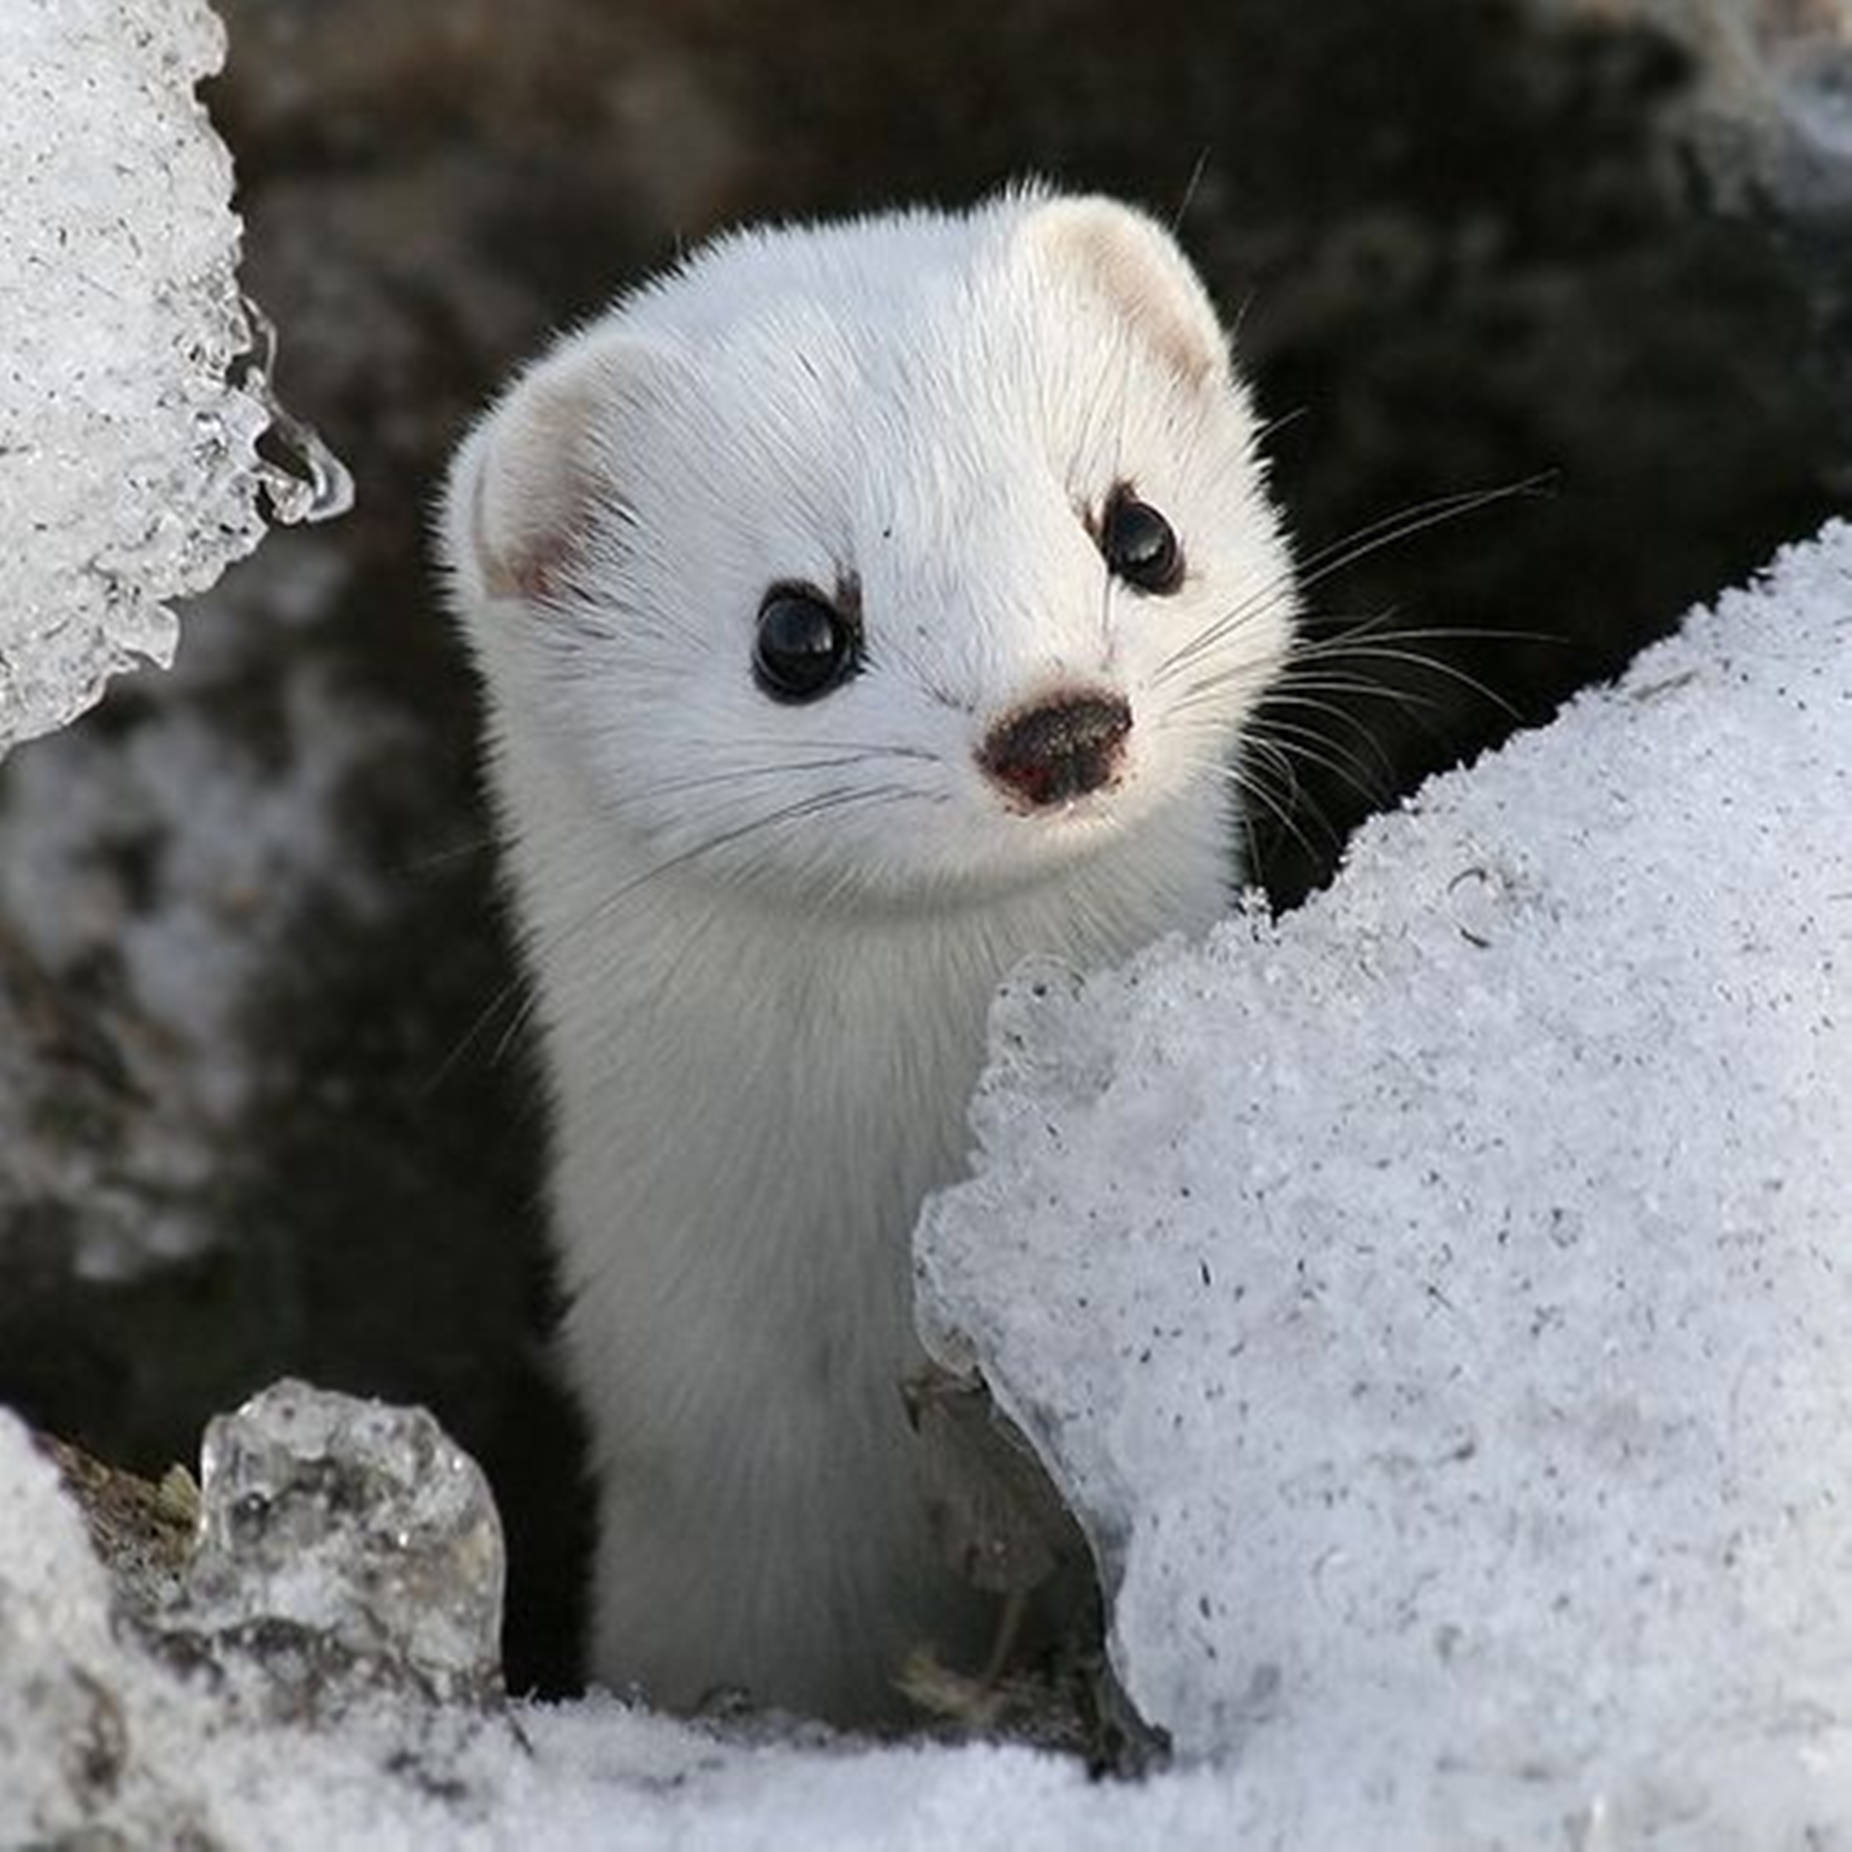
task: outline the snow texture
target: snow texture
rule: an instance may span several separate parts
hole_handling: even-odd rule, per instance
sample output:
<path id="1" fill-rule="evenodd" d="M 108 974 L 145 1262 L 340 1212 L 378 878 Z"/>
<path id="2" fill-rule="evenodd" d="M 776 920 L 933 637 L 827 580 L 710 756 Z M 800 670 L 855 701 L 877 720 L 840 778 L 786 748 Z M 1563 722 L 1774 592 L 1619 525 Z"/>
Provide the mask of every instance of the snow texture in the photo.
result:
<path id="1" fill-rule="evenodd" d="M 993 1065 L 976 1101 L 977 1177 L 928 1206 L 917 1251 L 928 1322 L 949 1362 L 978 1358 L 1000 1403 L 1044 1452 L 1092 1537 L 1114 1605 L 1111 1651 L 1131 1699 L 1191 1757 L 1230 1759 L 1244 1809 L 1289 1844 L 1546 1844 L 1717 1845 L 1847 1844 L 1852 1828 L 1852 1174 L 1852 527 L 1836 525 L 1559 718 L 1364 828 L 1334 889 L 1275 924 L 1254 911 L 1225 924 L 1201 953 L 1165 946 L 1117 974 L 1019 973 L 993 1019 Z"/>
<path id="2" fill-rule="evenodd" d="M 706 1730 L 603 1697 L 556 1707 L 432 1703 L 424 1680 L 276 1715 L 221 1657 L 183 1678 L 119 1614 L 51 1467 L 0 1413 L 0 1841 L 262 1847 L 1069 1847 L 1824 1848 L 1848 1844 L 1852 1785 L 1852 1540 L 1838 1514 L 1852 1461 L 1843 1251 L 1852 1088 L 1846 973 L 1852 940 L 1852 527 L 1836 526 L 1564 716 L 1365 830 L 1337 887 L 1281 923 L 1238 917 L 1200 951 L 1169 945 L 1108 977 L 1025 974 L 998 1010 L 976 1178 L 928 1208 L 920 1259 L 941 1345 L 959 1361 L 973 1342 L 996 1391 L 1070 1485 L 1116 1592 L 1115 1651 L 1136 1699 L 1179 1738 L 1180 1763 L 1143 1783 L 1091 1785 L 1073 1762 L 1019 1748 L 867 1745 L 796 1725 Z M 385 1417 L 349 1428 L 402 1474 L 407 1428 Z M 329 1587 L 292 1611 L 314 1629 L 349 1602 Z"/>
<path id="3" fill-rule="evenodd" d="M 346 506 L 346 474 L 270 401 L 265 328 L 248 315 L 236 285 L 239 225 L 229 208 L 233 169 L 192 88 L 222 62 L 223 32 L 204 0 L 0 0 L 0 64 L 9 104 L 0 119 L 0 432 L 0 756 L 14 743 L 55 728 L 92 703 L 113 671 L 173 657 L 177 623 L 165 600 L 202 589 L 261 539 L 266 506 L 278 519 L 317 518 Z M 274 423 L 302 454 L 300 474 L 258 457 L 256 440 Z"/>

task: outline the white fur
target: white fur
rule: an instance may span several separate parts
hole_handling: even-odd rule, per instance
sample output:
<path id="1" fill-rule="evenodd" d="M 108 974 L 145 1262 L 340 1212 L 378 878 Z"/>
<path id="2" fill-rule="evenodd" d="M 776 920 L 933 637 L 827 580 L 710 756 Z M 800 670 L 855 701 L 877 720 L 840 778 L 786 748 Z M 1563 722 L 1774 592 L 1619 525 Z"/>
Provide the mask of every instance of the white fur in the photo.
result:
<path id="1" fill-rule="evenodd" d="M 1017 959 L 1048 952 L 1088 966 L 1217 916 L 1235 867 L 1228 769 L 1245 719 L 1288 645 L 1289 567 L 1253 454 L 1255 428 L 1207 297 L 1166 232 L 1122 205 L 1025 191 L 956 215 L 921 212 L 722 238 L 554 349 L 494 407 L 458 455 L 443 527 L 457 603 L 489 693 L 494 787 L 553 1095 L 552 1201 L 570 1369 L 591 1421 L 599 1500 L 593 1671 L 683 1708 L 719 1684 L 844 1720 L 892 1713 L 892 1672 L 912 1646 L 981 1655 L 993 1609 L 940 1565 L 923 1509 L 922 1464 L 898 1386 L 921 1362 L 911 1318 L 908 1236 L 922 1194 L 958 1173 L 992 988 Z M 981 772 L 974 753 L 999 716 L 1071 689 L 1120 694 L 1135 716 L 1118 782 L 1055 810 L 1022 815 Z M 778 705 L 755 685 L 750 666 L 759 600 L 776 580 L 832 587 L 857 580 L 868 648 L 864 672 L 810 705 Z M 1174 596 L 1141 595 L 1110 579 L 1086 523 L 1121 481 L 1170 518 L 1189 564 Z"/>

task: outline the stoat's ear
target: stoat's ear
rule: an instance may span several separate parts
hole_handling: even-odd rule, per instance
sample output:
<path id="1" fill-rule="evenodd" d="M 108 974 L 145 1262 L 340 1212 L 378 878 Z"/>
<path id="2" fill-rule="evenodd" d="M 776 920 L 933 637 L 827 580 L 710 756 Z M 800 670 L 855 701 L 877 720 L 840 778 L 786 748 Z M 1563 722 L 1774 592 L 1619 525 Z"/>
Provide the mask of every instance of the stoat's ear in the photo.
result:
<path id="1" fill-rule="evenodd" d="M 1030 209 L 1019 232 L 1038 259 L 1102 295 L 1141 335 L 1186 384 L 1199 387 L 1223 382 L 1230 376 L 1227 342 L 1214 308 L 1196 272 L 1171 235 L 1149 216 L 1104 195 L 1050 199 Z"/>
<path id="2" fill-rule="evenodd" d="M 620 464 L 624 430 L 660 391 L 670 362 L 668 355 L 628 334 L 601 331 L 569 341 L 528 370 L 495 405 L 460 449 L 451 470 L 441 525 L 444 547 L 460 592 L 469 603 L 514 597 L 539 602 L 560 591 L 588 541 L 597 509 L 621 501 Z"/>

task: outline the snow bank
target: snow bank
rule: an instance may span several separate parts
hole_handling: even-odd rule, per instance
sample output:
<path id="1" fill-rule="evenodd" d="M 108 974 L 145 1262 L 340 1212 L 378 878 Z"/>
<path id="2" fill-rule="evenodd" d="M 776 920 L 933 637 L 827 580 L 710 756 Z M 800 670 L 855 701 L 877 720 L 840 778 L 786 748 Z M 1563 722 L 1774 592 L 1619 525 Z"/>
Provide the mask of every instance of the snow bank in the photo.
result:
<path id="1" fill-rule="evenodd" d="M 262 538 L 265 508 L 284 521 L 340 512 L 350 493 L 344 471 L 270 401 L 262 326 L 255 332 L 236 285 L 239 225 L 230 208 L 232 165 L 192 91 L 223 59 L 222 29 L 203 0 L 0 0 L 0 60 L 8 100 L 0 124 L 0 416 L 0 756 L 15 742 L 56 727 L 95 701 L 109 673 L 143 662 L 170 662 L 177 628 L 165 600 L 202 589 Z M 302 474 L 259 458 L 255 443 L 273 422 L 297 452 Z"/>
<path id="2" fill-rule="evenodd" d="M 928 1207 L 918 1247 L 926 1314 L 949 1361 L 978 1356 L 1000 1402 L 1045 1452 L 1089 1528 L 1115 1600 L 1113 1655 L 1131 1698 L 1192 1757 L 1227 1757 L 1244 1816 L 1303 1845 L 1554 1843 L 1568 1821 L 1585 1843 L 1799 1844 L 1804 1827 L 1852 1821 L 1852 664 L 1852 527 L 1839 525 L 1645 655 L 1624 681 L 1364 829 L 1335 888 L 1280 922 L 1238 917 L 1200 953 L 1163 947 L 1116 975 L 1022 974 L 994 1020 L 995 1062 L 977 1100 L 978 1176 Z"/>
<path id="3" fill-rule="evenodd" d="M 0 1845 L 213 1846 L 252 1852 L 445 1846 L 460 1852 L 661 1846 L 859 1848 L 877 1844 L 1113 1852 L 1149 1833 L 1180 1848 L 1222 1846 L 1227 1802 L 1210 1775 L 1181 1776 L 1158 1789 L 1098 1790 L 1067 1760 L 1011 1748 L 870 1748 L 798 1726 L 725 1737 L 603 1698 L 555 1708 L 430 1703 L 430 1626 L 404 1610 L 392 1539 L 348 1497 L 359 1478 L 383 1469 L 389 1508 L 421 1503 L 399 1470 L 412 1452 L 429 1451 L 428 1419 L 311 1395 L 291 1384 L 241 1411 L 235 1459 L 219 1436 L 224 1485 L 204 1489 L 213 1538 L 208 1592 L 220 1616 L 234 1584 L 237 1627 L 211 1638 L 187 1631 L 201 1611 L 185 1603 L 169 1622 L 111 1613 L 110 1592 L 55 1472 L 9 1415 L 0 1416 Z M 398 1546 L 422 1575 L 436 1550 L 478 1557 L 474 1496 L 453 1498 L 440 1485 L 435 1528 L 416 1521 Z M 280 1569 L 276 1545 L 307 1528 L 311 1555 L 333 1566 L 320 1595 Z M 359 1533 L 342 1549 L 326 1523 L 345 1509 Z M 459 1568 L 459 1591 L 479 1582 L 481 1562 Z M 243 1567 L 226 1562 L 227 1528 L 251 1533 L 231 1543 Z M 367 1586 L 366 1561 L 392 1586 Z M 391 1652 L 412 1654 L 395 1673 Z"/>

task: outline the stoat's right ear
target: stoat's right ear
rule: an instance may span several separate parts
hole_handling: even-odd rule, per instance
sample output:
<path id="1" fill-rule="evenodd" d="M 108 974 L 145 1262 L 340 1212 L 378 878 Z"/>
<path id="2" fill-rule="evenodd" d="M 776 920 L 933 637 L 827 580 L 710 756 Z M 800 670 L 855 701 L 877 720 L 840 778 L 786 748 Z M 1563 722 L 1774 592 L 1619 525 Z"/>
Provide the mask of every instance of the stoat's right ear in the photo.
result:
<path id="1" fill-rule="evenodd" d="M 537 363 L 506 392 L 460 447 L 450 473 L 441 522 L 442 544 L 459 592 L 468 604 L 510 598 L 542 603 L 565 589 L 590 540 L 598 510 L 623 501 L 619 459 L 627 449 L 621 434 L 643 406 L 659 394 L 672 359 L 660 350 L 625 333 L 600 330 L 574 338 Z"/>
<path id="2" fill-rule="evenodd" d="M 1088 290 L 1110 304 L 1184 383 L 1194 388 L 1227 384 L 1230 370 L 1228 342 L 1204 284 L 1172 235 L 1148 214 L 1102 195 L 1045 197 L 1031 192 L 1016 235 L 1054 274 Z"/>

